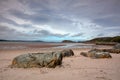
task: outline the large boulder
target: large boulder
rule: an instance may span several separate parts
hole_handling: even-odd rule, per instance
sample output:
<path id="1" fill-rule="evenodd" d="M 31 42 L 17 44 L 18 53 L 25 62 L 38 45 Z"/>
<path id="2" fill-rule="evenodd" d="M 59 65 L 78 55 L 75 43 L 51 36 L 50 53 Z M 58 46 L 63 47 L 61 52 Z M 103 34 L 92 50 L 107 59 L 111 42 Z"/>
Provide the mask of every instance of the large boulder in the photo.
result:
<path id="1" fill-rule="evenodd" d="M 62 54 L 58 52 L 53 52 L 49 53 L 33 53 L 23 54 L 14 58 L 12 62 L 11 68 L 12 67 L 24 68 L 39 67 L 45 67 L 54 68 L 58 65 L 61 65 L 62 63 Z"/>
<path id="2" fill-rule="evenodd" d="M 120 43 L 118 44 L 117 44 L 112 48 L 116 49 L 120 49 Z"/>
<path id="3" fill-rule="evenodd" d="M 81 52 L 80 55 L 82 55 L 86 57 L 94 58 L 98 59 L 99 58 L 112 58 L 112 57 L 109 52 L 104 52 L 100 50 L 94 49 L 87 52 Z"/>
<path id="4" fill-rule="evenodd" d="M 66 49 L 61 51 L 63 57 L 65 57 L 74 56 L 74 52 L 70 49 Z"/>

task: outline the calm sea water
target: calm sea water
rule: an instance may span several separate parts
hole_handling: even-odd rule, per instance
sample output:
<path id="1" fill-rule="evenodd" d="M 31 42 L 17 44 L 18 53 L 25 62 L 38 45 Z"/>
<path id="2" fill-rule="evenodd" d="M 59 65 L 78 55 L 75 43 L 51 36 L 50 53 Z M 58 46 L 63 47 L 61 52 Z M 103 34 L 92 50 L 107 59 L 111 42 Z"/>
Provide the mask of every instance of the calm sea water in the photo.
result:
<path id="1" fill-rule="evenodd" d="M 38 46 L 39 47 L 40 46 L 53 45 L 58 45 L 60 46 L 53 47 L 51 46 L 51 48 L 92 48 L 96 46 L 93 44 L 77 43 L 49 43 L 35 42 L 0 42 L 0 49 L 22 49 L 27 48 L 31 46 Z"/>

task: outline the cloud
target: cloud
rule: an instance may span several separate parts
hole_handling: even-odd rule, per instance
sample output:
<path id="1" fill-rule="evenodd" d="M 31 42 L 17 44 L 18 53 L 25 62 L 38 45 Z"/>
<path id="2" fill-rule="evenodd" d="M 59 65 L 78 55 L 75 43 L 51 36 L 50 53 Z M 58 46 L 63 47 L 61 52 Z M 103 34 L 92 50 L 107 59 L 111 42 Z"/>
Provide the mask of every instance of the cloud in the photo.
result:
<path id="1" fill-rule="evenodd" d="M 119 35 L 120 27 L 120 22 L 119 24 L 120 18 L 120 11 L 119 9 L 120 5 L 120 1 L 118 0 L 70 0 L 0 0 L 0 24 L 1 32 L 0 38 L 7 39 L 22 39 L 27 40 L 29 39 L 55 40 L 53 41 L 57 40 L 58 41 L 66 39 L 77 40 L 85 40 L 90 39 L 101 36 L 112 36 Z M 13 36 L 8 34 L 11 32 L 13 33 L 10 33 L 15 35 Z M 5 28 L 2 27 L 4 26 Z M 3 28 L 3 31 L 1 31 L 2 30 Z"/>
<path id="2" fill-rule="evenodd" d="M 93 20 L 93 22 L 98 24 L 102 26 L 110 27 L 115 26 L 120 26 L 119 20 L 120 22 L 120 16 L 108 16 L 110 17 L 98 18 Z"/>
<path id="3" fill-rule="evenodd" d="M 37 40 L 37 39 L 41 40 L 47 37 L 53 37 L 60 38 L 68 36 L 70 34 L 63 34 L 62 32 L 62 34 L 49 31 L 49 29 L 47 30 L 48 29 L 44 30 L 43 28 L 39 28 L 39 29 L 34 27 L 30 28 L 29 27 L 26 31 L 26 28 L 22 27 L 16 27 L 16 26 L 5 23 L 1 23 L 0 26 L 0 39 L 4 39 L 17 40 Z"/>
<path id="4" fill-rule="evenodd" d="M 34 29 L 33 34 L 37 35 L 41 37 L 49 36 L 62 37 L 68 36 L 70 34 L 63 34 L 53 33 L 49 31 L 45 30 L 35 30 Z"/>
<path id="5" fill-rule="evenodd" d="M 0 35 L 3 35 L 10 32 L 15 32 L 15 30 L 13 29 L 11 29 L 5 26 L 0 26 Z"/>
<path id="6" fill-rule="evenodd" d="M 9 40 L 19 39 L 21 33 L 16 31 L 15 29 L 10 28 L 6 26 L 0 25 L 0 39 L 9 39 L 7 40 L 11 39 Z"/>
<path id="7" fill-rule="evenodd" d="M 83 33 L 78 33 L 71 36 L 72 37 L 79 37 L 85 34 Z"/>

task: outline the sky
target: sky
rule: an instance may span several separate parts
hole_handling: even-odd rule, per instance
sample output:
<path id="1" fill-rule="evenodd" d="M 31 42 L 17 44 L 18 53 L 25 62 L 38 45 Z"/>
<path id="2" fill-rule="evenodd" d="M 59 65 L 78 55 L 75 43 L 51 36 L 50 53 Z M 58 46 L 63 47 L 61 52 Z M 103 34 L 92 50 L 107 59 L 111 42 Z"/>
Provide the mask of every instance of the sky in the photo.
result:
<path id="1" fill-rule="evenodd" d="M 120 36 L 120 0 L 0 0 L 0 39 L 13 40 L 39 40 L 51 42 L 52 41 L 59 42 L 63 40 L 83 41 L 88 40 L 99 37 L 105 37 Z"/>

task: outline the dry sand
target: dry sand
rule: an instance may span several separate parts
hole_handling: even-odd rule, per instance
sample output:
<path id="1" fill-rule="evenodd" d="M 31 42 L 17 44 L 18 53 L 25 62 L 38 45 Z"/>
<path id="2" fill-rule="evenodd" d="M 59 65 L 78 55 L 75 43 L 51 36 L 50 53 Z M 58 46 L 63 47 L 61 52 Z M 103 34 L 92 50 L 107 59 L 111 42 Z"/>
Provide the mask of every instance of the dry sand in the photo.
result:
<path id="1" fill-rule="evenodd" d="M 51 68 L 30 68 L 26 69 L 22 68 L 10 68 L 9 65 L 11 64 L 12 60 L 15 56 L 17 56 L 21 54 L 27 53 L 38 52 L 44 52 L 60 50 L 59 48 L 55 49 L 55 48 L 44 49 L 38 48 L 27 48 L 23 49 L 0 49 L 0 80 L 120 80 L 120 54 L 110 54 L 112 55 L 112 59 L 92 59 L 85 57 L 81 56 L 80 53 L 80 52 L 85 51 L 85 52 L 91 49 L 87 49 L 77 48 L 71 49 L 74 51 L 75 55 L 76 56 L 64 58 L 63 61 L 62 65 L 61 67 Z M 109 47 L 102 46 L 98 48 L 111 48 Z"/>

